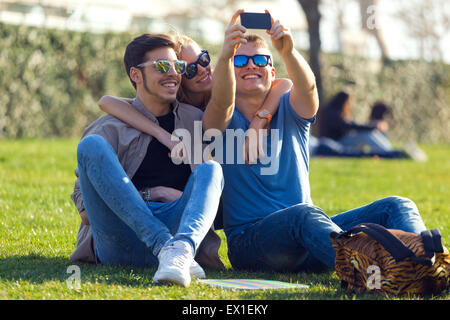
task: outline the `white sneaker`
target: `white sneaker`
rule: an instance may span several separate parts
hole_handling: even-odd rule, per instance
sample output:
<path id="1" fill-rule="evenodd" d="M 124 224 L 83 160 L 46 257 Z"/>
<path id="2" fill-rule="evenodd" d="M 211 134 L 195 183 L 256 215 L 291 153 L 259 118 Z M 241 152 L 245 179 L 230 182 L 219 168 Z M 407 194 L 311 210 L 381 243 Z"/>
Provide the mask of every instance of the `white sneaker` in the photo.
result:
<path id="1" fill-rule="evenodd" d="M 201 279 L 205 279 L 206 277 L 206 275 L 202 267 L 194 260 L 193 260 L 190 267 L 190 276 L 193 278 Z"/>
<path id="2" fill-rule="evenodd" d="M 156 283 L 163 284 L 175 284 L 188 287 L 191 281 L 190 271 L 193 259 L 192 247 L 186 241 L 175 241 L 174 243 L 161 249 L 158 255 L 159 265 L 153 279 Z"/>
<path id="3" fill-rule="evenodd" d="M 429 159 L 428 158 L 425 152 L 422 150 L 420 148 L 413 140 L 409 140 L 404 146 L 405 151 L 411 158 L 413 160 L 420 162 L 425 162 Z"/>

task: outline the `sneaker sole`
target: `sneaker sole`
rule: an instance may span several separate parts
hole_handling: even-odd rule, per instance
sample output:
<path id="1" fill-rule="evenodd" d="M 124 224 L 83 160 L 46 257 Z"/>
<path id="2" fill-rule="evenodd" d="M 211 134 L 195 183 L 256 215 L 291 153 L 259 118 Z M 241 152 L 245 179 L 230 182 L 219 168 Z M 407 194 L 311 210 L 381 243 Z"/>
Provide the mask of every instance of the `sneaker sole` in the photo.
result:
<path id="1" fill-rule="evenodd" d="M 196 279 L 206 279 L 206 275 L 203 273 L 191 273 L 191 278 Z"/>
<path id="2" fill-rule="evenodd" d="M 180 277 L 176 277 L 171 273 L 160 273 L 154 277 L 153 281 L 159 284 L 168 285 L 179 285 L 184 287 L 188 287 L 190 284 L 190 279 L 185 279 Z"/>
<path id="3" fill-rule="evenodd" d="M 190 270 L 190 274 L 191 278 L 201 279 L 205 279 L 206 277 L 206 275 L 203 269 L 197 268 L 191 268 Z"/>

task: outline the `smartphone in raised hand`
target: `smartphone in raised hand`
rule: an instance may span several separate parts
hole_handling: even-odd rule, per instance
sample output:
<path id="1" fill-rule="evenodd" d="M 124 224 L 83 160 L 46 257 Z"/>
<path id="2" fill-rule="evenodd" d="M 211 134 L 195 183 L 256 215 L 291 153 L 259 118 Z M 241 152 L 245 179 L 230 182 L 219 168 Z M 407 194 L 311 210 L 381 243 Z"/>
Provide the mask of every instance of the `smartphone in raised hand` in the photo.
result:
<path id="1" fill-rule="evenodd" d="M 271 21 L 271 17 L 269 13 L 255 13 L 245 12 L 240 15 L 241 23 L 241 25 L 249 29 L 270 29 L 272 26 Z"/>

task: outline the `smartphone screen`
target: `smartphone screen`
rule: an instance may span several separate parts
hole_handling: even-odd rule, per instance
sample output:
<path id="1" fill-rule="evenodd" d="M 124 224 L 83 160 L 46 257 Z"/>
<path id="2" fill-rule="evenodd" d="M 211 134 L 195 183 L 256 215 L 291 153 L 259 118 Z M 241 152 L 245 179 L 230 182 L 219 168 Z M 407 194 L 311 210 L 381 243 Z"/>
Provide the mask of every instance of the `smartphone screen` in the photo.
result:
<path id="1" fill-rule="evenodd" d="M 272 25 L 271 24 L 271 17 L 269 13 L 253 13 L 245 12 L 240 15 L 241 23 L 241 25 L 249 29 L 270 29 Z"/>

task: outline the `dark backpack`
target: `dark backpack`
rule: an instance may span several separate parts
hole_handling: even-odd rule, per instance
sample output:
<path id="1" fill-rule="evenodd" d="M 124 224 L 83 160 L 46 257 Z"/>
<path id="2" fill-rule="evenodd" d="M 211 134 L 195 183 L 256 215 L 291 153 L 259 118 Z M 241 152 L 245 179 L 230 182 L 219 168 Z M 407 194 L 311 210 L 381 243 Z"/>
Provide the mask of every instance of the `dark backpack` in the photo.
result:
<path id="1" fill-rule="evenodd" d="M 391 229 L 387 229 L 377 224 L 366 223 L 358 225 L 346 231 L 339 233 L 334 232 L 329 235 L 336 253 L 335 266 L 336 272 L 341 281 L 341 285 L 348 290 L 360 293 L 372 292 L 396 295 L 412 294 L 423 295 L 439 294 L 450 287 L 450 256 L 448 251 L 442 244 L 439 229 L 428 230 L 418 234 Z"/>

